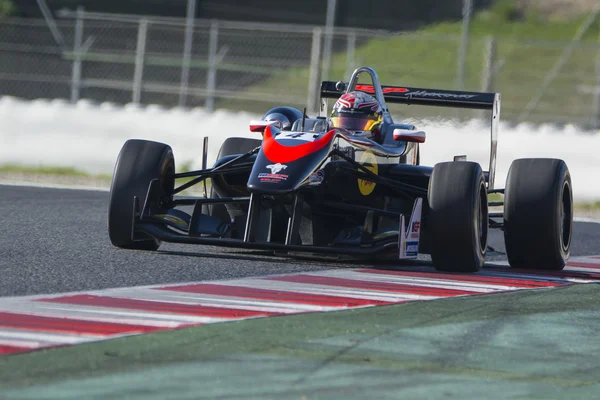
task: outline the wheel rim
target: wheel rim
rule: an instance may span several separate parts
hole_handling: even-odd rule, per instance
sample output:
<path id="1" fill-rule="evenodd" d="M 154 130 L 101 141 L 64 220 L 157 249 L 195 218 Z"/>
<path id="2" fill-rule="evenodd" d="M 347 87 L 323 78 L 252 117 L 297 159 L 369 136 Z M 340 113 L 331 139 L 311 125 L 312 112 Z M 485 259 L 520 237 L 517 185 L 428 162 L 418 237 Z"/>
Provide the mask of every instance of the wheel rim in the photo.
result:
<path id="1" fill-rule="evenodd" d="M 479 189 L 479 193 L 475 206 L 475 219 L 474 223 L 475 227 L 475 236 L 478 241 L 479 250 L 481 254 L 485 254 L 487 247 L 487 207 L 482 206 L 485 202 L 487 205 L 487 194 L 485 188 L 485 184 L 481 184 Z"/>
<path id="2" fill-rule="evenodd" d="M 572 229 L 571 223 L 572 217 L 572 205 L 571 190 L 568 181 L 565 181 L 563 185 L 562 194 L 562 199 L 559 218 L 560 224 L 559 230 L 561 237 L 561 243 L 563 252 L 567 252 L 570 248 Z"/>

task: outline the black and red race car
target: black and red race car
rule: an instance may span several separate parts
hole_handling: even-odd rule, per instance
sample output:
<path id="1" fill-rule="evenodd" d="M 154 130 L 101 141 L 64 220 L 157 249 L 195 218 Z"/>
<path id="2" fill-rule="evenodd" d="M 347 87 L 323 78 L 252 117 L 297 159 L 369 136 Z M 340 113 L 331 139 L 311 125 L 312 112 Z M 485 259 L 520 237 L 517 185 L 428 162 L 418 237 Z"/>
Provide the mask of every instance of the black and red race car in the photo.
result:
<path id="1" fill-rule="evenodd" d="M 250 129 L 263 137 L 255 139 L 230 137 L 224 141 L 213 167 L 176 174 L 173 151 L 169 145 L 145 140 L 127 140 L 118 156 L 110 192 L 108 230 L 111 243 L 119 248 L 155 250 L 164 242 L 269 250 L 280 253 L 332 254 L 371 258 L 415 259 L 420 254 L 429 254 L 435 267 L 440 271 L 475 272 L 482 268 L 488 249 L 489 228 L 503 229 L 508 260 L 512 267 L 561 270 L 570 254 L 573 220 L 571 179 L 567 165 L 560 159 L 517 159 L 510 166 L 505 189 L 495 188 L 495 170 L 500 108 L 500 94 L 381 86 L 375 70 L 360 66 L 346 82 L 323 81 L 320 88 L 321 112 L 328 111 L 327 100 L 356 90 L 373 95 L 383 108 L 383 121 L 379 140 L 356 136 L 344 129 L 332 128 L 328 116 L 309 117 L 301 110 L 284 106 L 269 110 L 261 121 L 250 121 Z M 419 148 L 425 141 L 426 134 L 412 125 L 394 123 L 386 103 L 393 103 L 468 108 L 491 111 L 491 145 L 489 170 L 461 156 L 429 166 L 420 165 Z M 180 193 L 193 185 L 205 185 L 210 180 L 210 195 L 184 198 Z M 362 73 L 370 77 L 372 85 L 357 84 Z M 503 201 L 488 201 L 488 194 L 502 194 Z M 205 166 L 207 141 L 205 137 L 203 155 Z M 268 120 L 274 114 L 284 116 L 280 119 Z M 503 208 L 503 212 L 491 212 L 492 207 Z M 187 183 L 175 185 L 183 177 Z"/>

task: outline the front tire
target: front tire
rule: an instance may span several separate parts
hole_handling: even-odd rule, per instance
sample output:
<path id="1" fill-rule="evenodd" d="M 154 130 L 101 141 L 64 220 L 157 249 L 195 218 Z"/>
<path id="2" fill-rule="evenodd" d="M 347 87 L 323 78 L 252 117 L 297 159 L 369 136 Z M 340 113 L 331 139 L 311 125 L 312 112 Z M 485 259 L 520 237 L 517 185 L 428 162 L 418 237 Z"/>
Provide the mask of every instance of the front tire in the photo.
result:
<path id="1" fill-rule="evenodd" d="M 508 173 L 505 192 L 504 227 L 505 246 L 510 266 L 516 268 L 563 270 L 570 254 L 573 225 L 573 203 L 571 177 L 566 163 L 560 159 L 539 159 L 519 159 L 513 161 Z"/>
<path id="2" fill-rule="evenodd" d="M 149 199 L 155 207 L 158 207 L 162 199 L 173 195 L 174 187 L 175 161 L 171 147 L 165 144 L 151 141 L 133 139 L 125 142 L 120 152 L 116 163 L 110 190 L 110 194 L 108 214 L 108 231 L 111 242 L 114 246 L 127 249 L 150 250 L 157 250 L 161 242 L 152 238 L 145 240 L 132 240 L 134 196 L 138 198 L 139 208 L 143 207 L 151 180 L 159 179 L 159 189 L 155 198 Z"/>
<path id="3" fill-rule="evenodd" d="M 431 255 L 434 266 L 440 271 L 453 272 L 477 272 L 483 267 L 487 249 L 488 230 L 489 224 L 488 215 L 487 189 L 483 172 L 479 164 L 472 162 L 461 161 L 439 163 L 435 165 L 431 176 L 428 197 L 430 210 L 429 219 L 429 231 L 431 235 Z"/>

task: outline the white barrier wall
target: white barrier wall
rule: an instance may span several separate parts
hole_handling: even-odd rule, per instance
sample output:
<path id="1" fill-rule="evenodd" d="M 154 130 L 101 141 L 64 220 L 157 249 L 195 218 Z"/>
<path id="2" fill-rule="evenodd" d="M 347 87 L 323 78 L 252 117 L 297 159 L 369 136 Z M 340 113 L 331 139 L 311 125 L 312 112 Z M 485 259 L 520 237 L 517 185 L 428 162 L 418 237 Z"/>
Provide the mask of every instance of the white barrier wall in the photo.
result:
<path id="1" fill-rule="evenodd" d="M 194 168 L 200 168 L 203 136 L 209 136 L 209 166 L 215 160 L 217 151 L 226 137 L 233 136 L 260 138 L 259 134 L 249 132 L 248 124 L 251 119 L 260 119 L 260 115 L 241 112 L 219 111 L 209 115 L 201 110 L 164 109 L 151 106 L 143 108 L 118 106 L 105 104 L 99 106 L 83 101 L 74 106 L 60 100 L 25 101 L 3 96 L 0 100 L 0 164 L 68 166 L 92 173 L 112 173 L 120 147 L 128 138 L 140 138 L 165 142 L 173 147 L 177 164 L 191 161 Z M 538 127 L 522 125 L 515 128 L 502 124 L 499 133 L 496 186 L 503 187 L 511 161 L 516 158 L 529 157 L 551 157 L 564 159 L 570 168 L 576 200 L 600 200 L 600 134 L 581 133 L 575 128 L 558 129 L 549 125 Z M 467 125 L 453 126 L 446 122 L 408 121 L 427 131 L 427 141 L 422 147 L 422 164 L 431 165 L 439 161 L 451 160 L 454 155 L 466 154 L 469 160 L 480 162 L 486 171 L 489 160 L 489 127 L 476 122 Z"/>

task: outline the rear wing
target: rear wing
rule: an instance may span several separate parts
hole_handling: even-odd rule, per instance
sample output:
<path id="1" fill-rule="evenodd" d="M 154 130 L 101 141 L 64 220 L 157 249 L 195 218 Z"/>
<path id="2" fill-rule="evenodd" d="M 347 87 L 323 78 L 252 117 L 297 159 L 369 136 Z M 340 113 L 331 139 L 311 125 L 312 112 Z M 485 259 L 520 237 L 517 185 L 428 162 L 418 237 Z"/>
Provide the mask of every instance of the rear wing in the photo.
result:
<path id="1" fill-rule="evenodd" d="M 395 86 L 381 86 L 383 97 L 387 103 L 410 104 L 429 106 L 436 106 L 473 109 L 492 110 L 498 93 L 470 92 L 414 88 Z M 346 91 L 343 89 L 339 91 L 339 87 L 347 87 L 347 83 L 342 83 L 330 81 L 323 81 L 321 87 L 321 98 L 338 98 Z M 354 90 L 362 91 L 372 95 L 376 94 L 375 89 L 373 85 L 363 85 L 357 84 Z"/>
<path id="2" fill-rule="evenodd" d="M 349 83 L 342 82 L 324 81 L 321 84 L 320 94 L 321 100 L 329 98 L 339 98 L 342 94 L 355 90 L 361 91 L 375 96 L 384 109 L 388 111 L 386 103 L 431 106 L 485 110 L 491 111 L 491 135 L 490 162 L 488 174 L 488 191 L 494 190 L 498 133 L 500 119 L 501 97 L 500 93 L 486 92 L 475 92 L 414 88 L 402 86 L 381 86 L 376 73 L 373 69 L 366 67 L 360 67 L 354 71 Z M 359 73 L 367 73 L 371 76 L 373 85 L 357 84 Z"/>

